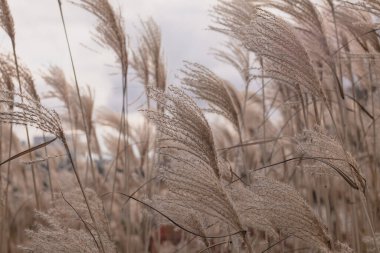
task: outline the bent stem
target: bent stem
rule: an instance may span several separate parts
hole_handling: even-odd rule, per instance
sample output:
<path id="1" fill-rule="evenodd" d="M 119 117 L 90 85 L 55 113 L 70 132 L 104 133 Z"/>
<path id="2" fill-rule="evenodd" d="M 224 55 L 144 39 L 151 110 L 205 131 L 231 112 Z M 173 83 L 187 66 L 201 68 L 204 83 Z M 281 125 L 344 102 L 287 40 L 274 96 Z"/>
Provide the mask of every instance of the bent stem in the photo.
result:
<path id="1" fill-rule="evenodd" d="M 104 249 L 104 247 L 99 230 L 95 219 L 92 211 L 87 197 L 85 193 L 84 188 L 81 181 L 75 165 L 70 151 L 63 133 L 62 134 L 63 138 L 62 139 L 63 144 L 70 161 L 71 164 L 76 178 L 83 196 L 90 215 L 92 221 L 94 225 L 97 235 L 99 238 L 100 245 L 101 247 L 100 252 L 106 253 Z"/>
<path id="2" fill-rule="evenodd" d="M 75 81 L 76 91 L 78 98 L 81 112 L 83 124 L 85 129 L 85 133 L 88 152 L 90 163 L 93 180 L 95 185 L 96 190 L 97 182 L 95 170 L 90 143 L 89 129 L 88 124 L 90 123 L 86 121 L 84 109 L 79 87 L 75 66 L 71 50 L 71 48 L 69 40 L 67 31 L 64 17 L 62 8 L 62 4 L 60 0 L 58 0 L 58 2 L 60 13 L 62 23 L 65 35 L 66 42 L 68 49 L 69 54 L 74 78 Z"/>

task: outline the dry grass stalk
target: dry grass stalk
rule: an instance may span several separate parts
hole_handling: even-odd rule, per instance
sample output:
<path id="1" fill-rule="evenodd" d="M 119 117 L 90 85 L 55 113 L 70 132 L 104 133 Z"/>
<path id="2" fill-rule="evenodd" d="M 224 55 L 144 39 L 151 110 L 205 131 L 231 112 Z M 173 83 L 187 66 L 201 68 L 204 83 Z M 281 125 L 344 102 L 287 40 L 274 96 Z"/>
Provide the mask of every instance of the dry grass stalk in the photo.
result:
<path id="1" fill-rule="evenodd" d="M 159 142 L 159 153 L 171 160 L 171 165 L 163 169 L 161 176 L 173 196 L 171 199 L 173 204 L 190 208 L 197 212 L 210 218 L 214 217 L 225 223 L 230 225 L 234 230 L 241 231 L 241 235 L 247 246 L 250 252 L 252 252 L 251 246 L 247 241 L 245 229 L 242 223 L 233 203 L 221 184 L 221 179 L 222 173 L 220 163 L 215 150 L 213 137 L 209 125 L 202 112 L 191 98 L 178 88 L 173 87 L 169 87 L 169 92 L 165 94 L 157 89 L 151 89 L 149 92 L 150 97 L 165 108 L 165 113 L 161 112 L 147 111 L 147 117 L 155 123 L 161 135 Z"/>
<path id="2" fill-rule="evenodd" d="M 29 91 L 32 96 L 33 94 L 35 99 L 39 100 L 38 96 L 35 89 L 33 80 L 29 72 L 24 70 L 18 62 L 16 47 L 15 30 L 14 25 L 13 18 L 8 5 L 7 0 L 2 0 L 0 4 L 1 27 L 5 30 L 9 37 L 12 45 L 13 59 L 15 67 L 16 77 L 18 82 L 19 90 L 21 101 L 22 104 L 24 99 L 22 95 L 25 91 L 23 90 L 22 79 L 29 85 Z M 40 207 L 40 203 L 38 194 L 37 183 L 36 175 L 34 166 L 32 164 L 32 172 L 34 193 L 37 207 L 38 210 Z M 27 125 L 25 125 L 26 137 L 29 150 L 31 147 L 29 131 Z M 33 160 L 32 152 L 29 152 L 29 159 Z M 12 125 L 10 131 L 12 136 L 13 129 Z M 10 171 L 10 163 L 8 163 L 8 171 Z M 12 143 L 9 144 L 12 146 Z M 9 155 L 10 158 L 10 152 Z"/>
<path id="3" fill-rule="evenodd" d="M 13 45 L 14 43 L 15 45 L 15 34 L 14 21 L 9 8 L 8 1 L 6 0 L 1 0 L 0 3 L 0 25 L 11 39 Z"/>
<path id="4" fill-rule="evenodd" d="M 178 234 L 170 227 L 176 238 L 175 242 L 154 216 L 145 217 L 138 203 L 154 208 L 175 225 L 187 232 L 202 238 L 204 251 L 213 252 L 223 251 L 242 252 L 257 250 L 286 252 L 300 249 L 325 252 L 352 252 L 351 247 L 357 252 L 374 252 L 377 246 L 380 215 L 379 209 L 378 136 L 378 79 L 380 43 L 376 33 L 380 7 L 376 0 L 348 1 L 277 0 L 263 1 L 239 0 L 221 0 L 214 10 L 217 26 L 212 28 L 229 36 L 227 47 L 216 51 L 218 59 L 238 71 L 245 86 L 244 94 L 233 87 L 239 83 L 223 80 L 201 64 L 185 63 L 183 86 L 198 98 L 208 103 L 210 110 L 224 116 L 213 122 L 207 120 L 198 106 L 182 89 L 170 87 L 166 94 L 166 69 L 159 26 L 152 19 L 142 22 L 138 47 L 128 60 L 127 40 L 121 16 L 107 0 L 74 0 L 77 4 L 96 16 L 98 22 L 96 41 L 115 52 L 123 77 L 123 107 L 121 117 L 107 111 L 100 111 L 94 116 L 94 98 L 91 92 L 81 97 L 78 85 L 76 97 L 61 70 L 52 67 L 44 78 L 54 90 L 48 95 L 59 98 L 71 113 L 75 129 L 86 131 L 88 153 L 98 148 L 96 133 L 100 123 L 109 127 L 104 139 L 110 157 L 104 178 L 102 172 L 97 175 L 104 183 L 96 190 L 112 193 L 111 206 L 112 219 L 110 226 L 115 244 L 111 240 L 101 202 L 92 191 L 84 190 L 77 169 L 87 166 L 80 157 L 74 164 L 63 130 L 58 116 L 41 105 L 31 73 L 17 61 L 14 25 L 7 1 L 0 0 L 0 26 L 12 42 L 13 56 L 0 55 L 0 160 L 4 161 L 13 154 L 31 153 L 32 149 L 19 153 L 18 141 L 10 129 L 16 124 L 27 125 L 56 136 L 62 140 L 74 173 L 59 170 L 68 167 L 67 160 L 55 156 L 62 153 L 61 147 L 50 145 L 51 150 L 43 155 L 35 149 L 36 158 L 8 164 L 8 174 L 4 169 L 0 175 L 0 251 L 17 252 L 16 245 L 21 244 L 33 251 L 132 252 L 152 252 L 170 250 L 200 251 L 199 244 L 195 243 L 184 232 Z M 48 204 L 48 187 L 45 163 L 40 162 L 51 158 L 60 177 L 73 189 L 75 173 L 82 196 L 76 191 L 55 199 L 54 207 L 48 205 L 46 213 L 39 212 L 37 230 L 28 232 L 31 240 L 29 245 L 23 232 L 33 221 L 30 210 L 34 202 L 28 187 L 28 180 L 22 169 L 27 163 L 39 167 L 39 197 L 43 207 Z M 145 121 L 141 125 L 127 120 L 128 106 L 127 85 L 128 63 L 132 66 L 147 95 L 147 115 L 156 125 L 156 130 Z M 237 168 L 252 171 L 267 170 L 253 176 L 249 186 L 234 172 Z M 132 203 L 113 197 L 115 191 L 138 202 Z M 165 183 L 157 187 L 153 182 L 157 171 Z M 304 170 L 323 173 L 323 177 L 309 177 Z M 320 126 L 317 130 L 310 130 L 308 122 L 315 122 Z M 317 211 L 329 229 L 316 217 L 311 207 Z M 150 99 L 156 100 L 157 110 L 152 110 Z M 108 180 L 109 171 L 114 168 L 113 181 Z M 299 166 L 290 166 L 287 162 L 297 160 Z M 242 148 L 242 157 L 231 151 Z M 86 149 L 78 144 L 77 154 Z M 15 92 L 15 82 L 19 83 L 19 92 Z M 63 21 L 62 2 L 58 0 Z M 119 172 L 124 172 L 124 178 L 118 178 Z M 270 159 L 280 161 L 268 165 Z M 243 250 L 242 240 L 249 248 Z M 155 145 L 152 137 L 157 132 Z M 82 111 L 83 122 L 78 121 Z M 229 236 L 227 241 L 219 235 Z M 62 117 L 64 124 L 68 117 Z M 351 186 L 348 192 L 346 182 Z"/>
<path id="5" fill-rule="evenodd" d="M 146 21 L 147 22 L 142 22 L 143 31 L 141 39 L 143 43 L 141 50 L 145 51 L 149 54 L 151 71 L 150 71 L 153 75 L 154 84 L 153 86 L 161 90 L 165 90 L 166 86 L 166 69 L 164 59 L 163 57 L 161 33 L 160 29 L 157 23 L 151 18 Z M 144 57 L 144 53 L 142 53 L 142 57 Z"/>
<path id="6" fill-rule="evenodd" d="M 57 66 L 50 66 L 47 73 L 43 75 L 43 78 L 47 85 L 49 85 L 52 89 L 53 87 L 53 91 L 49 91 L 47 95 L 48 98 L 57 98 L 62 101 L 69 112 L 70 114 L 70 103 L 72 99 L 71 97 L 73 96 L 74 92 L 73 88 L 66 79 L 65 75 L 62 69 Z"/>
<path id="7" fill-rule="evenodd" d="M 216 156 L 210 128 L 201 111 L 187 95 L 177 88 L 170 87 L 167 94 L 154 90 L 150 90 L 150 96 L 159 103 L 165 106 L 166 114 L 147 110 L 147 115 L 157 126 L 162 135 L 160 142 L 160 154 L 167 157 L 170 162 L 167 166 L 163 168 L 161 176 L 169 190 L 170 194 L 160 202 L 159 206 L 168 206 L 171 211 L 183 208 L 188 208 L 207 220 L 212 220 L 212 216 L 240 231 L 247 226 L 262 229 L 275 237 L 277 229 L 282 233 L 300 238 L 312 245 L 326 252 L 332 249 L 332 243 L 324 226 L 314 215 L 310 208 L 298 193 L 291 188 L 266 178 L 257 178 L 253 184 L 251 190 L 242 186 L 231 186 L 226 188 L 222 185 L 221 170 L 225 166 L 223 161 Z M 179 220 L 186 224 L 186 219 Z M 248 244 L 244 234 L 243 239 Z"/>
<path id="8" fill-rule="evenodd" d="M 239 144 L 242 144 L 246 133 L 245 124 L 243 119 L 244 117 L 245 103 L 241 102 L 240 94 L 236 90 L 228 81 L 224 80 L 205 67 L 199 64 L 186 63 L 185 68 L 181 72 L 185 75 L 182 79 L 182 84 L 198 98 L 207 102 L 210 108 L 205 110 L 209 112 L 218 114 L 223 116 L 231 122 L 238 134 L 239 138 Z M 245 153 L 243 147 L 240 150 L 240 156 L 242 160 L 242 166 L 239 167 L 242 174 L 248 175 L 246 164 Z M 249 176 L 247 180 L 248 184 L 250 181 Z M 245 95 L 245 101 L 246 101 L 248 95 Z"/>
<path id="9" fill-rule="evenodd" d="M 308 92 L 318 97 L 322 97 L 323 95 L 319 82 L 316 76 L 308 55 L 304 47 L 290 26 L 280 18 L 275 16 L 269 12 L 246 3 L 243 1 L 234 1 L 234 3 L 222 2 L 215 8 L 215 12 L 219 15 L 216 22 L 222 27 L 213 29 L 228 33 L 240 40 L 251 51 L 255 53 L 259 56 L 265 58 L 264 64 L 265 76 L 274 80 L 280 83 L 287 84 L 295 90 L 301 93 L 301 86 Z"/>
<path id="10" fill-rule="evenodd" d="M 32 230 L 28 230 L 27 235 L 31 241 L 21 248 L 27 252 L 94 252 L 98 251 L 100 241 L 97 235 L 86 205 L 85 206 L 83 196 L 79 189 L 75 189 L 66 194 L 57 194 L 52 204 L 53 207 L 45 213 L 37 211 L 36 215 L 39 221 L 38 225 Z M 105 252 L 116 252 L 115 247 L 109 236 L 107 219 L 105 217 L 102 203 L 93 190 L 85 190 L 87 195 L 92 209 L 96 218 L 104 246 Z"/>
<path id="11" fill-rule="evenodd" d="M 122 16 L 117 13 L 113 8 L 108 0 L 77 0 L 72 2 L 93 14 L 98 18 L 98 24 L 96 27 L 97 34 L 96 39 L 100 44 L 106 46 L 110 48 L 114 51 L 117 56 L 122 68 L 123 76 L 128 70 L 128 57 L 126 36 L 124 30 L 123 24 L 123 20 Z"/>
<path id="12" fill-rule="evenodd" d="M 59 9 L 66 40 L 72 68 L 75 82 L 75 85 L 77 97 L 79 101 L 79 105 L 82 118 L 82 122 L 85 130 L 87 147 L 91 168 L 92 176 L 93 181 L 96 187 L 97 181 L 96 174 L 90 143 L 90 139 L 91 137 L 89 133 L 88 126 L 88 122 L 86 122 L 84 109 L 81 95 L 77 77 L 76 70 L 74 62 L 69 39 L 63 12 L 62 3 L 60 0 L 58 0 Z"/>
<path id="13" fill-rule="evenodd" d="M 232 86 L 226 81 L 222 79 L 204 66 L 197 64 L 187 63 L 184 70 L 181 71 L 185 75 L 182 79 L 182 84 L 190 91 L 196 95 L 198 99 L 204 100 L 208 102 L 210 107 L 209 111 L 213 113 L 219 114 L 230 120 L 237 131 L 241 131 L 242 124 L 240 118 L 242 114 L 242 107 L 238 97 Z"/>
<path id="14" fill-rule="evenodd" d="M 14 93 L 2 90 L 0 94 L 0 102 L 3 106 L 4 104 L 15 109 L 7 111 L 2 111 L 0 114 L 0 121 L 3 123 L 21 125 L 28 125 L 32 126 L 41 130 L 52 134 L 57 137 L 63 141 L 65 140 L 60 120 L 57 113 L 46 108 L 41 106 L 40 102 L 35 100 L 27 95 L 22 95 L 18 93 Z M 15 99 L 9 99 L 9 97 L 13 97 Z M 21 97 L 24 100 L 21 103 Z"/>
<path id="15" fill-rule="evenodd" d="M 324 252 L 329 252 L 332 248 L 332 243 L 334 243 L 328 234 L 325 226 L 314 214 L 310 207 L 295 189 L 287 185 L 266 177 L 255 177 L 252 186 L 252 191 L 262 198 L 264 203 L 262 212 L 265 213 L 265 217 L 270 220 L 274 227 L 280 231 L 284 235 L 293 236 L 302 239 L 308 244 L 317 248 Z"/>
<path id="16" fill-rule="evenodd" d="M 128 92 L 127 79 L 129 62 L 128 64 L 127 38 L 124 31 L 124 22 L 121 14 L 115 11 L 108 0 L 81 0 L 72 2 L 96 16 L 98 20 L 98 24 L 96 28 L 97 32 L 96 38 L 101 45 L 111 48 L 117 56 L 117 59 L 121 66 L 122 80 L 122 89 L 123 91 L 121 115 L 122 121 L 119 132 L 120 132 L 118 144 L 118 151 L 120 150 L 121 139 L 123 136 L 124 156 L 127 161 L 124 165 L 125 185 L 126 190 L 128 193 L 129 183 L 128 176 L 130 161 L 128 158 L 129 136 L 129 127 L 127 123 L 129 111 L 128 106 Z M 112 199 L 110 208 L 112 213 L 114 194 L 112 194 Z M 115 168 L 114 179 L 114 185 L 116 178 L 116 170 Z M 126 131 L 127 134 L 122 136 L 122 132 Z M 117 151 L 117 156 L 120 154 Z M 116 157 L 116 162 L 119 160 Z M 129 225 L 127 229 L 129 230 Z M 114 193 L 114 186 L 113 191 Z"/>
<path id="17" fill-rule="evenodd" d="M 305 130 L 302 135 L 297 136 L 298 148 L 299 152 L 306 157 L 314 159 L 320 162 L 320 167 L 325 170 L 333 170 L 351 185 L 351 186 L 364 192 L 366 189 L 366 182 L 357 163 L 350 153 L 346 152 L 338 141 L 333 137 L 328 135 L 319 129 L 314 130 Z"/>

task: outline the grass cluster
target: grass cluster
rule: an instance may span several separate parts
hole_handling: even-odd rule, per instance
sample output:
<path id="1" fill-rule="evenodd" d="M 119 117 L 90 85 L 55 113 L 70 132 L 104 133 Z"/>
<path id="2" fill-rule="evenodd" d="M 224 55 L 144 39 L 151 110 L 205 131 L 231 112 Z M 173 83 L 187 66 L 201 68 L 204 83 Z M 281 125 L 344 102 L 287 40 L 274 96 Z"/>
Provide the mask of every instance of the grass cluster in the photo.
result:
<path id="1" fill-rule="evenodd" d="M 380 142 L 379 138 L 380 94 L 378 55 L 380 51 L 379 28 L 380 0 L 219 0 L 211 11 L 214 23 L 209 24 L 210 31 L 224 34 L 226 40 L 221 47 L 211 49 L 215 58 L 238 73 L 242 80 L 226 80 L 200 63 L 183 62 L 177 85 L 167 85 L 167 72 L 159 25 L 152 19 L 142 21 L 137 48 L 130 45 L 122 13 L 107 0 L 74 0 L 66 3 L 75 5 L 96 16 L 95 41 L 105 49 L 111 50 L 120 68 L 121 107 L 119 114 L 107 108 L 94 108 L 94 93 L 78 83 L 76 66 L 65 21 L 64 2 L 57 2 L 72 68 L 74 83 L 69 81 L 59 66 L 52 66 L 41 75 L 49 92 L 42 97 L 37 93 L 33 77 L 18 55 L 13 17 L 6 0 L 0 0 L 0 26 L 11 43 L 10 51 L 0 53 L 0 252 L 230 252 L 380 252 Z M 144 108 L 137 112 L 145 117 L 138 123 L 131 121 L 128 81 L 136 78 L 144 88 Z M 42 105 L 41 99 L 56 98 L 65 108 L 58 113 Z M 32 144 L 31 128 L 39 130 L 43 141 Z M 26 129 L 17 135 L 15 128 Z"/>

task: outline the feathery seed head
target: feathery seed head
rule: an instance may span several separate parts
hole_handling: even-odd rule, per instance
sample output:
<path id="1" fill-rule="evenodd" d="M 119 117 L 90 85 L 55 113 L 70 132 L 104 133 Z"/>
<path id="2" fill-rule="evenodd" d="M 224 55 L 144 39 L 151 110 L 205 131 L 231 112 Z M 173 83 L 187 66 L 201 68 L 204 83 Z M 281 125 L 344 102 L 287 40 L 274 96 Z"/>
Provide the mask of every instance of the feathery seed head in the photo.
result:
<path id="1" fill-rule="evenodd" d="M 244 1 L 237 0 L 232 2 L 220 1 L 219 5 L 215 7 L 215 11 L 218 15 L 216 21 L 221 27 L 212 27 L 214 30 L 225 33 L 240 40 L 245 46 L 249 50 L 253 52 L 258 56 L 264 58 L 264 69 L 266 78 L 270 78 L 281 84 L 285 84 L 297 91 L 301 93 L 301 87 L 315 96 L 320 97 L 323 95 L 319 81 L 316 76 L 308 55 L 304 47 L 290 26 L 285 21 L 265 10 Z"/>
<path id="2" fill-rule="evenodd" d="M 207 101 L 210 107 L 209 111 L 213 113 L 219 114 L 230 120 L 236 130 L 240 129 L 241 123 L 240 115 L 242 115 L 242 108 L 237 94 L 233 87 L 226 81 L 219 77 L 207 68 L 199 64 L 186 62 L 185 69 L 181 72 L 185 75 L 182 79 L 182 84 L 185 85 L 186 89 L 190 91 L 197 96 L 197 98 Z"/>
<path id="3" fill-rule="evenodd" d="M 6 0 L 0 0 L 0 25 L 4 30 L 10 38 L 13 44 L 15 43 L 15 36 L 14 21 L 9 8 L 8 1 Z"/>
<path id="4" fill-rule="evenodd" d="M 306 130 L 300 135 L 296 139 L 298 143 L 298 150 L 301 154 L 311 158 L 319 162 L 318 164 L 322 169 L 329 170 L 333 169 L 335 173 L 339 174 L 344 179 L 353 187 L 362 191 L 365 191 L 366 187 L 366 180 L 362 175 L 359 166 L 351 154 L 345 151 L 340 143 L 334 137 L 330 136 L 319 128 L 314 129 L 316 130 Z"/>
<path id="5" fill-rule="evenodd" d="M 110 48 L 115 52 L 122 67 L 123 74 L 127 73 L 128 61 L 128 57 L 126 36 L 125 34 L 123 20 L 122 16 L 116 12 L 108 0 L 76 0 L 71 2 L 81 7 L 94 15 L 98 18 L 98 24 L 96 28 L 97 33 L 96 38 L 100 44 Z"/>
<path id="6" fill-rule="evenodd" d="M 12 124 L 29 125 L 46 132 L 50 133 L 54 135 L 63 141 L 65 141 L 63 131 L 60 120 L 58 114 L 54 111 L 47 109 L 41 105 L 39 101 L 34 100 L 33 98 L 26 94 L 21 95 L 21 94 L 4 90 L 0 90 L 0 104 L 9 106 L 13 108 L 13 110 L 6 110 L 0 112 L 0 122 L 5 123 Z"/>

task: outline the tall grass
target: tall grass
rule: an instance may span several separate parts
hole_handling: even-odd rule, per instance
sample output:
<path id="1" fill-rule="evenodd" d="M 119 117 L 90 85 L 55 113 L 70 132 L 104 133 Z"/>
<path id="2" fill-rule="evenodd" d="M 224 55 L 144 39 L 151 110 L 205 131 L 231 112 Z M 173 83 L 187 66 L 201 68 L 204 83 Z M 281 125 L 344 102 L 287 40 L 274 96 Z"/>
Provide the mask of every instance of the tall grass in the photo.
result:
<path id="1" fill-rule="evenodd" d="M 71 2 L 57 1 L 68 48 L 74 79 L 72 84 L 60 66 L 53 65 L 42 73 L 42 78 L 49 90 L 41 99 L 56 98 L 64 107 L 58 113 L 43 106 L 32 75 L 17 53 L 14 23 L 7 0 L 0 0 L 0 26 L 10 40 L 9 52 L 0 53 L 0 252 L 297 252 L 379 252 L 380 243 L 379 140 L 379 113 L 378 54 L 380 50 L 377 20 L 380 16 L 380 3 L 375 0 L 346 1 L 272 0 L 265 1 L 243 0 L 219 0 L 211 11 L 214 20 L 209 32 L 223 33 L 226 40 L 211 50 L 215 58 L 239 74 L 241 80 L 227 80 L 209 67 L 185 61 L 179 72 L 179 85 L 167 85 L 167 69 L 160 27 L 153 19 L 141 20 L 138 30 L 137 45 L 134 49 L 125 29 L 123 14 L 107 0 L 76 0 Z M 81 88 L 78 78 L 82 71 L 75 67 L 78 60 L 71 52 L 70 28 L 65 22 L 65 5 L 71 3 L 96 16 L 95 41 L 103 47 L 111 49 L 120 67 L 121 108 L 96 108 L 93 90 Z M 137 122 L 130 117 L 130 101 L 139 101 L 143 97 L 144 107 L 136 113 L 143 118 Z M 132 79 L 140 83 L 145 94 L 131 99 L 127 82 Z M 43 138 L 41 143 L 31 143 L 30 128 L 36 129 Z M 16 136 L 14 128 L 26 128 L 26 136 Z M 26 145 L 20 144 L 20 139 L 28 140 Z M 83 133 L 87 138 L 78 138 Z"/>

